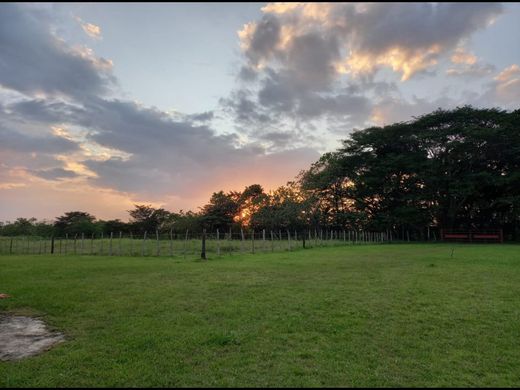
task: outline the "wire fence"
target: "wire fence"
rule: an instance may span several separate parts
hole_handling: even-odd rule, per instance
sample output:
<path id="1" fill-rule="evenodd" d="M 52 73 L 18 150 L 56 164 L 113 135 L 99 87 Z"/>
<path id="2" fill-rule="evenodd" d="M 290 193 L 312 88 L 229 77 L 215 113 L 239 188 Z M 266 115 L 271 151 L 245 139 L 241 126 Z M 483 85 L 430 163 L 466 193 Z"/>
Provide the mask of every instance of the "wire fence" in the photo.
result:
<path id="1" fill-rule="evenodd" d="M 13 237 L 0 236 L 0 255 L 33 255 L 37 254 L 70 255 L 137 256 L 145 257 L 152 256 L 183 257 L 214 257 L 248 253 L 261 253 L 291 251 L 302 249 L 347 245 L 376 244 L 390 243 L 395 240 L 390 232 L 383 232 L 323 230 L 293 231 L 272 230 L 229 232 L 217 232 L 205 232 L 163 233 L 155 232 L 151 234 L 147 232 L 137 235 L 119 232 L 108 235 L 98 234 L 77 234 L 60 237 L 21 236 Z"/>

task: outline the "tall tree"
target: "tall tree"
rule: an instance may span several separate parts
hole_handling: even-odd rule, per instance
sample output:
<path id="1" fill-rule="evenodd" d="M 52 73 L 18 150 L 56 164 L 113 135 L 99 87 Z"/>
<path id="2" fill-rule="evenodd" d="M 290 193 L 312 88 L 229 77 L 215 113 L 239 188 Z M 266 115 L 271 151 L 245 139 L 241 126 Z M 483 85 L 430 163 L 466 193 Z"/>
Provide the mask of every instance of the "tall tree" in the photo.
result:
<path id="1" fill-rule="evenodd" d="M 70 211 L 72 212 L 67 212 L 63 215 L 57 218 L 54 224 L 56 231 L 56 233 L 61 235 L 66 234 L 72 235 L 81 234 L 90 234 L 96 232 L 96 225 L 94 224 L 95 218 L 94 216 L 86 212 L 78 211 Z"/>
<path id="2" fill-rule="evenodd" d="M 156 209 L 150 205 L 134 205 L 134 209 L 128 211 L 130 215 L 131 219 L 132 228 L 142 233 L 146 230 L 149 234 L 158 230 L 164 230 L 165 226 L 164 226 L 169 220 L 172 214 L 163 208 Z"/>
<path id="3" fill-rule="evenodd" d="M 201 221 L 209 230 L 219 229 L 222 231 L 227 231 L 232 225 L 239 210 L 239 203 L 232 194 L 226 194 L 222 191 L 213 193 L 208 204 L 201 209 Z"/>

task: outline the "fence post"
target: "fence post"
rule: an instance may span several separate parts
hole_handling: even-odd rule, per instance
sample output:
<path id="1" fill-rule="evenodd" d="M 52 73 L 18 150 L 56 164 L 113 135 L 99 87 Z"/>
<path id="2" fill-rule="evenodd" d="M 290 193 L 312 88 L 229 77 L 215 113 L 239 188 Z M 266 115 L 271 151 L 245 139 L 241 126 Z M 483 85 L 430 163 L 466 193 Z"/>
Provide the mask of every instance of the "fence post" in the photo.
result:
<path id="1" fill-rule="evenodd" d="M 202 238 L 202 246 L 201 255 L 201 259 L 206 260 L 206 229 L 203 229 Z"/>
<path id="2" fill-rule="evenodd" d="M 240 248 L 240 252 L 243 253 L 244 236 L 244 233 L 242 227 L 241 229 L 241 237 Z"/>
<path id="3" fill-rule="evenodd" d="M 121 256 L 122 254 L 122 231 L 119 232 L 118 250 L 118 255 Z"/>
<path id="4" fill-rule="evenodd" d="M 217 256 L 220 257 L 220 248 L 219 233 L 219 229 L 217 229 L 216 232 L 217 248 Z"/>
<path id="5" fill-rule="evenodd" d="M 183 256 L 185 260 L 186 257 L 187 244 L 188 236 L 188 228 L 186 231 L 184 245 L 183 252 Z"/>
<path id="6" fill-rule="evenodd" d="M 254 234 L 255 236 L 254 228 L 251 233 L 252 249 L 252 254 L 256 253 L 255 252 L 254 239 Z"/>
<path id="7" fill-rule="evenodd" d="M 52 235 L 51 238 L 51 254 L 54 254 L 54 235 Z M 12 239 L 11 241 L 11 250 L 12 248 Z"/>
<path id="8" fill-rule="evenodd" d="M 171 227 L 170 232 L 170 256 L 173 257 L 173 231 L 171 230 L 173 230 Z"/>
<path id="9" fill-rule="evenodd" d="M 262 232 L 263 248 L 264 253 L 266 250 L 266 242 L 265 233 L 265 229 L 264 228 Z"/>
<path id="10" fill-rule="evenodd" d="M 160 246 L 159 235 L 159 231 L 160 230 L 156 229 L 156 256 L 160 256 Z"/>
<path id="11" fill-rule="evenodd" d="M 290 232 L 287 228 L 288 240 L 288 247 L 289 251 L 291 251 L 291 247 L 290 236 Z"/>
<path id="12" fill-rule="evenodd" d="M 141 247 L 141 256 L 144 257 L 145 255 L 144 253 L 145 243 L 147 231 L 145 230 L 143 234 L 143 239 Z"/>
<path id="13" fill-rule="evenodd" d="M 274 252 L 274 243 L 273 232 L 274 231 L 270 230 L 271 244 L 271 251 Z"/>
<path id="14" fill-rule="evenodd" d="M 228 254 L 231 256 L 234 249 L 234 247 L 232 235 L 232 227 L 230 226 L 229 230 L 229 234 L 228 241 L 229 239 L 228 248 Z"/>
<path id="15" fill-rule="evenodd" d="M 304 250 L 306 248 L 305 241 L 305 234 L 303 231 L 302 236 L 302 244 Z"/>

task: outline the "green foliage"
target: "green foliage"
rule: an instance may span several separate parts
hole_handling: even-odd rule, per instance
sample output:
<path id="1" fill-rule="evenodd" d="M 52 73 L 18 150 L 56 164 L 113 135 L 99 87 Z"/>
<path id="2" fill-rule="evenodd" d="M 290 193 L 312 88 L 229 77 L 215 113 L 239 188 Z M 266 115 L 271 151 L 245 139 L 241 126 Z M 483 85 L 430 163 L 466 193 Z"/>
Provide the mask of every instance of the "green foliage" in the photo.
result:
<path id="1" fill-rule="evenodd" d="M 63 215 L 57 218 L 54 224 L 55 229 L 55 233 L 59 235 L 67 235 L 71 236 L 83 234 L 90 234 L 98 232 L 98 228 L 94 222 L 96 217 L 86 212 L 76 211 L 70 211 L 72 212 L 67 212 Z"/>
<path id="2" fill-rule="evenodd" d="M 234 222 L 234 218 L 239 211 L 240 204 L 239 203 L 232 194 L 226 194 L 222 191 L 214 193 L 210 199 L 209 203 L 201 209 L 201 223 L 207 228 L 212 231 L 218 229 L 221 231 L 226 231 L 231 227 Z"/>
<path id="3" fill-rule="evenodd" d="M 327 223 L 347 225 L 350 221 L 369 229 L 412 229 L 423 232 L 425 227 L 434 225 L 446 228 L 482 229 L 491 228 L 504 228 L 518 236 L 520 220 L 520 114 L 518 110 L 510 113 L 496 109 L 477 109 L 467 106 L 451 110 L 438 110 L 405 123 L 398 123 L 383 127 L 373 127 L 354 132 L 338 151 L 326 154 L 308 170 L 300 174 L 300 185 L 312 194 Z"/>
<path id="4" fill-rule="evenodd" d="M 98 221 L 98 223 L 100 230 L 102 230 L 104 234 L 108 236 L 111 232 L 112 233 L 116 234 L 121 232 L 124 233 L 129 233 L 131 229 L 131 224 L 127 223 L 124 222 L 118 219 L 113 219 L 115 220 L 102 221 Z"/>
<path id="5" fill-rule="evenodd" d="M 134 209 L 128 211 L 130 215 L 131 219 L 132 228 L 142 234 L 145 230 L 149 233 L 153 233 L 157 230 L 164 231 L 166 227 L 170 225 L 172 217 L 172 213 L 162 208 L 157 209 L 149 205 L 134 205 Z"/>
<path id="6" fill-rule="evenodd" d="M 34 233 L 34 224 L 37 220 L 34 218 L 27 219 L 25 218 L 19 218 L 12 223 L 8 221 L 0 227 L 2 235 L 10 236 L 23 235 L 30 235 Z"/>

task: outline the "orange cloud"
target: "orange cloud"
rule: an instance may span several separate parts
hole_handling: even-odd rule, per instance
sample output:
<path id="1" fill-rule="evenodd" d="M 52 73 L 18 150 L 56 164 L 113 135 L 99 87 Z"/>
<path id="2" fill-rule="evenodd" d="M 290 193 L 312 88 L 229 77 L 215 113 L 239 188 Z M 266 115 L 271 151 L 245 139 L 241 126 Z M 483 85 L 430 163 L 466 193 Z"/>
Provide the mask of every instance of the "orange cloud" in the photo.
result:
<path id="1" fill-rule="evenodd" d="M 391 48 L 380 54 L 357 52 L 353 52 L 346 60 L 344 65 L 340 65 L 336 69 L 342 73 L 352 73 L 354 76 L 373 73 L 379 66 L 387 66 L 397 73 L 401 73 L 401 81 L 405 81 L 418 72 L 428 68 L 438 63 L 434 56 L 441 52 L 440 45 L 435 44 L 425 50 L 411 50 L 398 46 Z"/>
<path id="2" fill-rule="evenodd" d="M 510 81 L 516 77 L 520 77 L 520 67 L 516 64 L 514 64 L 509 67 L 505 69 L 501 72 L 494 78 L 496 81 L 506 83 Z"/>
<path id="3" fill-rule="evenodd" d="M 95 24 L 84 22 L 81 18 L 77 17 L 75 18 L 81 26 L 84 32 L 89 36 L 95 39 L 102 39 L 101 32 L 101 28 Z"/>
<path id="4" fill-rule="evenodd" d="M 477 57 L 471 53 L 467 53 L 463 48 L 457 48 L 453 53 L 451 57 L 451 61 L 456 64 L 464 64 L 471 65 L 476 63 L 477 61 Z"/>

